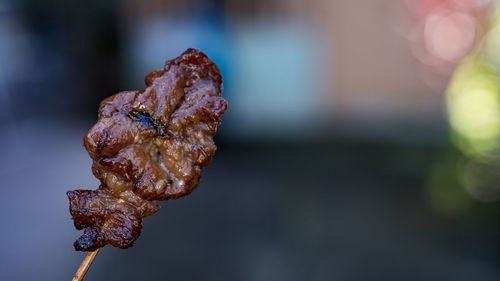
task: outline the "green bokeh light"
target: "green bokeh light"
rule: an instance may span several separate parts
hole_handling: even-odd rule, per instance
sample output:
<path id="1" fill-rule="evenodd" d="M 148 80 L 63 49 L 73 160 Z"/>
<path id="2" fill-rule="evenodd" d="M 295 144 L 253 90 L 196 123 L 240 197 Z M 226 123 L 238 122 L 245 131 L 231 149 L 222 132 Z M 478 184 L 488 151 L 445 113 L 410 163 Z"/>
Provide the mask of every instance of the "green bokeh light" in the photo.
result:
<path id="1" fill-rule="evenodd" d="M 447 92 L 447 97 L 448 113 L 450 124 L 454 134 L 454 142 L 462 152 L 469 156 L 490 156 L 500 148 L 500 82 L 497 75 L 489 65 L 482 58 L 472 58 L 463 62 L 457 69 L 453 76 Z"/>

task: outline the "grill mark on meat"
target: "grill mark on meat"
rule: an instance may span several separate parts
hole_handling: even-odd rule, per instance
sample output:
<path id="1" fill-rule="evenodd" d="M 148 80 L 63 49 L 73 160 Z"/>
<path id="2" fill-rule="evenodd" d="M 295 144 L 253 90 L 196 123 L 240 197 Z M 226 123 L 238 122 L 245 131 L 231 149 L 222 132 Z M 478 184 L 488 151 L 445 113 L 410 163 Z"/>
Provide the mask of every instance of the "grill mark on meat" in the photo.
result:
<path id="1" fill-rule="evenodd" d="M 165 127 L 156 123 L 152 118 L 149 113 L 145 112 L 130 111 L 127 115 L 133 120 L 142 123 L 145 128 L 148 129 L 152 129 L 156 130 L 157 135 L 160 136 L 164 136 L 166 135 L 166 131 Z"/>
<path id="2" fill-rule="evenodd" d="M 117 172 L 124 176 L 126 180 L 130 180 L 132 176 L 132 166 L 129 160 L 121 156 L 115 156 L 117 157 L 109 158 L 101 158 L 98 162 L 101 166 L 110 168 L 109 169 L 109 170 Z"/>
<path id="3" fill-rule="evenodd" d="M 104 135 L 103 133 L 102 138 L 99 138 L 98 149 L 99 154 L 109 143 L 110 139 L 111 131 L 109 128 L 106 128 L 104 131 Z"/>
<path id="4" fill-rule="evenodd" d="M 98 229 L 95 227 L 90 227 L 85 229 L 84 233 L 74 244 L 75 250 L 80 251 L 84 251 L 87 249 L 91 248 L 97 238 L 98 233 Z"/>
<path id="5" fill-rule="evenodd" d="M 142 123 L 146 126 L 146 128 L 156 128 L 158 125 L 152 120 L 150 115 L 146 112 L 138 112 L 132 111 L 129 113 L 129 117 L 133 119 L 134 121 L 138 121 Z"/>

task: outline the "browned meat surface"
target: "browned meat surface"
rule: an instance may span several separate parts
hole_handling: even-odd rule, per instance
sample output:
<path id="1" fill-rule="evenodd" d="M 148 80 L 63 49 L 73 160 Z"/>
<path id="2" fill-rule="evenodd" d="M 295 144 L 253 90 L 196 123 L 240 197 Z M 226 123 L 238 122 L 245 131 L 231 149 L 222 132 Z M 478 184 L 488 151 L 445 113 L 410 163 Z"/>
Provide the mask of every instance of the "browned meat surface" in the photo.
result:
<path id="1" fill-rule="evenodd" d="M 129 248 L 140 235 L 143 217 L 154 213 L 161 207 L 154 201 L 173 199 L 189 194 L 199 183 L 202 168 L 210 162 L 216 150 L 213 138 L 220 123 L 220 118 L 227 108 L 227 103 L 221 96 L 222 78 L 217 66 L 203 53 L 194 49 L 189 49 L 180 56 L 166 63 L 164 69 L 151 72 L 145 79 L 147 88 L 137 91 L 121 92 L 102 101 L 99 110 L 99 120 L 89 131 L 84 139 L 84 145 L 93 160 L 92 172 L 102 182 L 98 190 L 74 190 L 67 193 L 70 203 L 70 210 L 76 229 L 85 229 L 83 234 L 74 244 L 76 250 L 91 251 L 108 244 L 122 248 Z"/>

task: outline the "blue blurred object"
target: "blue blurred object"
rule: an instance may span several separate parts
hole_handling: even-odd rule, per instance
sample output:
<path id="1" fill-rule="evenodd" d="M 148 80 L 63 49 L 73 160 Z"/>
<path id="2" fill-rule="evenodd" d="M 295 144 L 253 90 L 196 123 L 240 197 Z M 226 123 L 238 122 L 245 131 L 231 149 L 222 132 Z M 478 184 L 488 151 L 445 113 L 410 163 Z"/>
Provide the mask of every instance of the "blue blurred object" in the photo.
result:
<path id="1" fill-rule="evenodd" d="M 187 15 L 179 19 L 157 16 L 140 22 L 131 29 L 126 32 L 124 44 L 124 60 L 127 66 L 125 69 L 126 75 L 134 83 L 129 83 L 131 87 L 142 87 L 142 77 L 154 69 L 161 68 L 166 60 L 176 57 L 188 48 L 196 48 L 201 50 L 209 56 L 219 67 L 225 79 L 230 76 L 228 67 L 232 49 L 224 25 L 215 18 L 208 19 L 204 19 L 193 17 Z"/>
<path id="2" fill-rule="evenodd" d="M 231 106 L 227 124 L 232 133 L 240 137 L 253 137 L 257 136 L 270 138 L 280 136 L 298 136 L 312 134 L 320 117 L 319 110 L 325 90 L 319 75 L 322 50 L 320 49 L 321 41 L 311 25 L 295 21 L 268 21 L 257 23 L 245 23 L 233 30 L 234 50 L 235 55 L 231 65 L 234 72 L 233 79 L 228 87 L 229 99 Z"/>
<path id="3" fill-rule="evenodd" d="M 205 20 L 186 16 L 179 19 L 158 17 L 139 23 L 127 36 L 125 61 L 129 61 L 126 71 L 134 85 L 140 85 L 138 79 L 153 69 L 161 67 L 158 63 L 177 55 L 189 47 L 198 48 L 207 54 L 220 67 L 224 80 L 224 95 L 231 105 L 224 119 L 226 125 L 221 134 L 237 138 L 252 137 L 257 138 L 311 134 L 314 130 L 313 124 L 320 117 L 318 112 L 325 90 L 318 75 L 321 51 L 318 37 L 311 26 L 304 23 L 291 21 L 269 21 L 256 24 L 248 22 L 232 26 L 228 29 L 216 18 Z"/>

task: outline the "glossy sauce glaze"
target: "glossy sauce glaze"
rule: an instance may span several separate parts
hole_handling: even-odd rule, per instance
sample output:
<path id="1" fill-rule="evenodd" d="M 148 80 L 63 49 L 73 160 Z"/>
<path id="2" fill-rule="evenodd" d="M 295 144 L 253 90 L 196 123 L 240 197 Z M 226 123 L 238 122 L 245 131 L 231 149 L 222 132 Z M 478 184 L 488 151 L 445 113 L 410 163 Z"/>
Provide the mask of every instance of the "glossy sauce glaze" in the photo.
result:
<path id="1" fill-rule="evenodd" d="M 142 218 L 155 212 L 161 207 L 154 201 L 173 199 L 189 194 L 199 184 L 202 168 L 210 162 L 216 150 L 213 138 L 220 123 L 220 118 L 227 108 L 227 102 L 221 97 L 222 79 L 219 69 L 206 55 L 196 49 L 188 49 L 178 57 L 166 63 L 164 69 L 151 72 L 145 79 L 147 88 L 137 91 L 121 92 L 102 101 L 99 110 L 99 120 L 89 131 L 84 139 L 84 145 L 93 160 L 92 172 L 102 182 L 98 190 L 75 190 L 67 192 L 70 203 L 70 210 L 76 229 L 84 229 L 84 233 L 74 244 L 76 250 L 89 251 L 102 247 L 107 244 L 122 248 L 129 248 L 139 236 L 142 228 Z"/>

